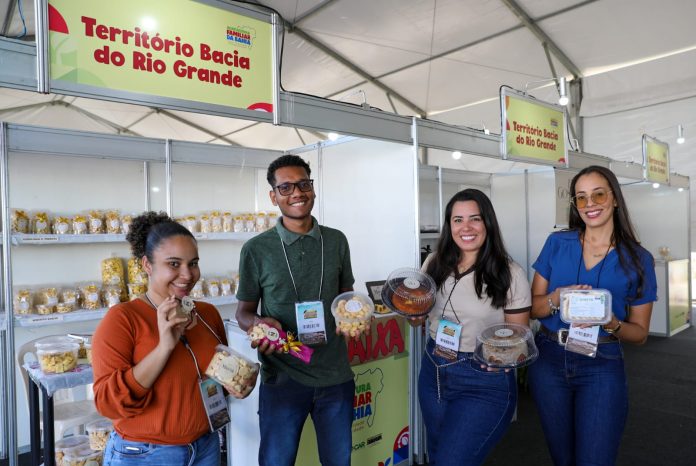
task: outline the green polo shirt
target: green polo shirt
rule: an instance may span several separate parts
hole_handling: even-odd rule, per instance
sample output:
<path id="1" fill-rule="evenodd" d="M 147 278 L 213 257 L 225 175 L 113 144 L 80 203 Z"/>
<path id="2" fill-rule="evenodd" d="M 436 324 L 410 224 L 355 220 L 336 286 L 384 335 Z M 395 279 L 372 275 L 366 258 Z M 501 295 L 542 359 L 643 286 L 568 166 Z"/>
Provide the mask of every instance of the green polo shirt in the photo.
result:
<path id="1" fill-rule="evenodd" d="M 308 365 L 293 356 L 283 354 L 261 356 L 263 381 L 282 370 L 296 381 L 307 386 L 324 387 L 343 383 L 353 378 L 348 360 L 346 344 L 342 336 L 335 334 L 336 325 L 331 310 L 331 303 L 342 289 L 351 288 L 354 282 L 352 272 L 348 242 L 344 234 L 338 230 L 322 226 L 313 217 L 313 228 L 305 235 L 291 232 L 282 226 L 282 217 L 275 227 L 255 237 L 244 244 L 241 252 L 239 270 L 240 278 L 236 296 L 240 301 L 261 302 L 261 315 L 276 318 L 282 325 L 284 330 L 297 333 L 297 324 L 295 316 L 295 302 L 300 301 L 319 301 L 322 254 L 322 236 L 324 248 L 324 273 L 321 300 L 324 305 L 325 326 L 328 340 L 326 345 L 313 346 L 314 352 Z M 297 290 L 297 295 L 288 268 L 289 263 Z M 281 243 L 281 238 L 287 254 L 287 263 Z"/>

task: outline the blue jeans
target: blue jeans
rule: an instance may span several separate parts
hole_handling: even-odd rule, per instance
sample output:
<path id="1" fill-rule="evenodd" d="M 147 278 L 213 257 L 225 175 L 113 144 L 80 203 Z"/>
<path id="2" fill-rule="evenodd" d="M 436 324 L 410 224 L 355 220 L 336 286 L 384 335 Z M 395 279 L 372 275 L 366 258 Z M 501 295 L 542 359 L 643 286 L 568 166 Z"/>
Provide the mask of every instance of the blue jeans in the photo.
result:
<path id="1" fill-rule="evenodd" d="M 481 465 L 492 449 L 501 439 L 509 426 L 517 401 L 517 389 L 514 371 L 487 371 L 471 359 L 471 353 L 458 353 L 460 362 L 439 368 L 439 399 L 438 395 L 438 370 L 435 365 L 442 366 L 451 362 L 433 354 L 434 342 L 429 338 L 422 361 L 418 384 L 418 395 L 426 431 L 429 466 L 448 466 Z"/>
<path id="2" fill-rule="evenodd" d="M 141 465 L 158 466 L 164 465 L 179 466 L 220 466 L 220 450 L 219 437 L 217 432 L 206 434 L 190 444 L 178 445 L 165 445 L 130 441 L 124 439 L 113 430 L 104 451 L 103 466 Z"/>
<path id="3" fill-rule="evenodd" d="M 320 461 L 323 466 L 350 466 L 352 447 L 353 402 L 355 391 L 355 384 L 353 379 L 341 384 L 327 387 L 315 388 L 303 385 L 293 380 L 285 372 L 281 372 L 261 384 L 259 395 L 260 447 L 259 456 L 259 466 L 294 466 L 302 430 L 307 416 L 311 415 L 315 427 Z"/>
<path id="4" fill-rule="evenodd" d="M 619 445 L 624 428 L 628 409 L 627 387 L 624 369 L 622 349 L 620 343 L 599 344 L 596 359 L 568 351 L 542 334 L 537 334 L 536 341 L 540 356 L 529 369 L 529 382 L 532 395 L 535 400 L 551 456 L 556 466 L 577 465 L 615 465 Z"/>

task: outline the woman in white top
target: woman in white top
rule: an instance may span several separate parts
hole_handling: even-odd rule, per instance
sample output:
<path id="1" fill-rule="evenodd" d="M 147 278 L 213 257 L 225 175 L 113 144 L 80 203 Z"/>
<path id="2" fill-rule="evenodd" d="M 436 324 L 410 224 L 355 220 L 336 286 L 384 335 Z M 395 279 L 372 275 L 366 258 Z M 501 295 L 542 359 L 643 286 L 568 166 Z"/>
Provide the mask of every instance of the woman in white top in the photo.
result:
<path id="1" fill-rule="evenodd" d="M 485 327 L 504 322 L 528 326 L 531 303 L 530 287 L 523 269 L 510 258 L 505 249 L 493 206 L 485 193 L 475 189 L 466 189 L 456 194 L 447 204 L 445 218 L 436 251 L 427 258 L 422 270 L 433 278 L 437 286 L 436 304 L 429 315 L 429 336 L 419 377 L 419 400 L 426 428 L 428 456 L 430 466 L 463 465 L 480 465 L 506 431 L 517 403 L 517 390 L 514 372 L 484 369 L 472 359 L 477 337 Z M 410 320 L 412 325 L 420 325 L 424 318 Z"/>

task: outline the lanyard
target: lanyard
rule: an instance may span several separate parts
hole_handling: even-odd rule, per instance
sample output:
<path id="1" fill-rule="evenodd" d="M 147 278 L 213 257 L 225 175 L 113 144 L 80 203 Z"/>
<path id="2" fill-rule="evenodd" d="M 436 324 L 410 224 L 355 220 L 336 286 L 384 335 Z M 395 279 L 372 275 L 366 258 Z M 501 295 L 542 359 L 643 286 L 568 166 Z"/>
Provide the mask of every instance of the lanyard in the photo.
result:
<path id="1" fill-rule="evenodd" d="M 198 374 L 199 380 L 202 380 L 202 375 L 199 369 L 198 363 L 194 353 L 192 349 L 189 344 L 188 340 L 183 334 L 180 338 L 180 340 L 184 345 L 191 355 L 193 359 L 195 368 Z M 206 327 L 212 334 L 220 344 L 224 344 L 220 338 L 217 334 L 203 318 L 193 307 L 196 314 L 197 318 L 201 320 Z M 146 291 L 144 295 L 148 303 L 156 310 L 157 308 L 149 297 Z"/>
<path id="2" fill-rule="evenodd" d="M 444 314 L 448 303 L 449 304 L 455 317 L 457 320 L 457 322 L 461 324 L 461 322 L 451 302 L 451 298 L 454 291 L 454 290 L 459 282 L 464 276 L 465 275 L 463 275 L 458 278 L 457 279 L 455 275 L 455 279 L 454 284 L 449 294 L 448 298 L 443 307 L 442 313 L 441 315 L 441 319 L 444 318 Z"/>
<path id="3" fill-rule="evenodd" d="M 600 263 L 600 267 L 598 273 L 595 288 L 599 288 L 599 282 L 601 275 L 602 270 L 606 259 L 611 248 L 611 241 L 609 245 L 605 254 Z M 576 284 L 579 284 L 579 277 L 581 268 L 584 264 L 584 238 L 582 241 L 581 254 L 576 276 Z"/>
<path id="4" fill-rule="evenodd" d="M 324 250 L 323 235 L 321 234 L 321 230 L 319 230 L 320 239 L 321 243 L 321 275 L 320 280 L 319 295 L 318 300 L 321 301 L 321 295 L 323 287 L 324 269 Z M 293 286 L 297 298 L 297 302 L 301 302 L 299 295 L 289 262 L 285 246 L 281 237 L 280 240 L 286 262 Z"/>

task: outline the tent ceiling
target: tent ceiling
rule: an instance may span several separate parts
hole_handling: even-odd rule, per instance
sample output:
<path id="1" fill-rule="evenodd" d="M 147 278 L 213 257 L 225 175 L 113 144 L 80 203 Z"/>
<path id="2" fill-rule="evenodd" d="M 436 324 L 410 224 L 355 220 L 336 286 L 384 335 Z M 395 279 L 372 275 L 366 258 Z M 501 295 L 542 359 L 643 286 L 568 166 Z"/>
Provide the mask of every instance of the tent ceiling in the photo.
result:
<path id="1" fill-rule="evenodd" d="M 478 128 L 485 126 L 495 133 L 500 131 L 499 87 L 504 84 L 523 90 L 527 83 L 553 77 L 545 51 L 532 28 L 539 28 L 568 59 L 565 67 L 557 56 L 551 57 L 556 74 L 570 77 L 575 67 L 582 76 L 583 101 L 580 111 L 584 121 L 586 150 L 620 159 L 639 161 L 641 135 L 646 132 L 671 144 L 673 158 L 672 169 L 696 179 L 696 29 L 691 24 L 696 16 L 696 3 L 692 0 L 429 0 L 262 0 L 253 2 L 278 9 L 287 23 L 281 79 L 284 89 L 370 106 L 408 116 L 422 111 L 428 118 Z M 279 149 L 292 148 L 316 141 L 322 135 L 308 131 L 178 111 L 155 111 L 151 108 L 71 97 L 60 97 L 0 89 L 0 119 L 21 123 L 112 132 L 131 132 L 146 136 Z M 21 3 L 27 27 L 25 41 L 34 35 L 34 0 L 0 0 L 0 34 L 10 37 L 22 35 L 24 29 L 17 6 Z M 550 102 L 557 98 L 554 86 L 533 84 L 529 93 Z M 684 124 L 687 143 L 676 146 L 676 125 Z M 530 24 L 524 25 L 520 17 L 529 17 Z"/>

